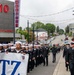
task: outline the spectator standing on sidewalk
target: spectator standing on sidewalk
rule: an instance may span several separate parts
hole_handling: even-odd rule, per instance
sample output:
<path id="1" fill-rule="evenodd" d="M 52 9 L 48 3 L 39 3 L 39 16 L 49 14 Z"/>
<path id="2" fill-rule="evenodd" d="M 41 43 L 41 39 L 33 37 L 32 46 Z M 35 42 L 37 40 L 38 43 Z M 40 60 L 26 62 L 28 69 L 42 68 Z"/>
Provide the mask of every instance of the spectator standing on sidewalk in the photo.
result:
<path id="1" fill-rule="evenodd" d="M 70 44 L 68 42 L 64 48 L 63 55 L 64 58 L 65 56 L 65 64 L 66 70 L 67 72 L 69 68 L 69 64 L 66 63 L 67 60 L 66 60 L 68 52 L 70 48 Z"/>
<path id="2" fill-rule="evenodd" d="M 67 57 L 67 62 L 65 63 L 69 64 L 70 68 L 70 71 L 71 75 L 74 75 L 74 40 L 72 40 L 71 44 L 71 48 L 69 50 Z"/>

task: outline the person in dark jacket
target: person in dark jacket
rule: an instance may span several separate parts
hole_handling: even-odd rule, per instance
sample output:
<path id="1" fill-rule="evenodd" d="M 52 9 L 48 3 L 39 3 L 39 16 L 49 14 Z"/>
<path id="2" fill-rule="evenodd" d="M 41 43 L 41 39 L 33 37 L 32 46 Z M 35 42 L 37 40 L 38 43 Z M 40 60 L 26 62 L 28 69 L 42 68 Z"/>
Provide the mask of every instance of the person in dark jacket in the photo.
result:
<path id="1" fill-rule="evenodd" d="M 48 58 L 49 52 L 49 48 L 46 43 L 45 46 L 43 48 L 43 62 L 44 66 L 43 64 L 44 67 L 46 63 L 46 66 L 48 66 Z"/>
<path id="2" fill-rule="evenodd" d="M 11 53 L 23 53 L 23 55 L 25 51 L 23 50 L 22 49 L 22 44 L 21 46 L 22 43 L 18 41 L 15 43 L 15 49 L 13 51 L 11 48 Z"/>
<path id="3" fill-rule="evenodd" d="M 74 41 L 71 42 L 71 47 L 68 52 L 66 60 L 68 61 L 65 63 L 69 64 L 70 70 L 71 75 L 74 75 Z"/>
<path id="4" fill-rule="evenodd" d="M 68 42 L 64 48 L 63 55 L 64 58 L 65 56 L 65 64 L 66 70 L 67 72 L 69 68 L 69 64 L 66 63 L 66 60 L 68 52 L 70 48 L 70 44 Z"/>
<path id="5" fill-rule="evenodd" d="M 34 45 L 34 48 L 33 55 L 35 59 L 34 61 L 35 65 L 36 68 L 38 65 L 38 60 L 37 56 L 38 52 L 37 54 L 38 48 L 37 50 L 37 45 Z"/>
<path id="6" fill-rule="evenodd" d="M 8 52 L 6 53 L 11 52 L 11 50 L 8 45 L 9 44 L 3 44 L 3 52 Z"/>
<path id="7" fill-rule="evenodd" d="M 3 48 L 3 46 L 4 45 L 0 44 L 0 53 L 1 53 L 5 52 Z"/>
<path id="8" fill-rule="evenodd" d="M 56 61 L 56 57 L 57 49 L 55 45 L 55 43 L 52 48 L 52 51 L 53 61 L 51 62 L 55 63 Z"/>

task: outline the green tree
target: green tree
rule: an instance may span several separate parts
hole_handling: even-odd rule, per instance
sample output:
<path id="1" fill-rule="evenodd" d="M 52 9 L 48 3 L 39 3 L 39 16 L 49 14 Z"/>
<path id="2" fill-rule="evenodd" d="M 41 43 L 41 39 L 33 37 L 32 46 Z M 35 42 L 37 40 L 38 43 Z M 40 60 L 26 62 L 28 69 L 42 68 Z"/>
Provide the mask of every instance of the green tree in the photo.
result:
<path id="1" fill-rule="evenodd" d="M 63 29 L 59 29 L 59 34 L 62 34 L 60 35 L 64 34 L 64 30 Z"/>
<path id="2" fill-rule="evenodd" d="M 23 33 L 22 27 L 18 27 L 20 28 L 16 29 L 16 33 L 20 33 L 22 36 L 24 32 Z"/>
<path id="3" fill-rule="evenodd" d="M 55 31 L 55 25 L 50 23 L 48 23 L 45 25 L 45 29 L 48 33 L 48 38 L 50 35 L 51 32 L 53 34 Z"/>
<path id="4" fill-rule="evenodd" d="M 57 33 L 59 33 L 59 29 L 60 31 L 59 27 L 58 25 L 56 29 Z"/>
<path id="5" fill-rule="evenodd" d="M 30 42 L 33 40 L 33 33 L 30 29 L 30 32 L 28 34 L 28 30 L 24 29 L 23 31 L 22 28 L 23 27 L 18 27 L 20 28 L 16 29 L 16 33 L 22 34 L 21 35 L 21 39 L 23 34 L 25 38 L 28 42 L 28 38 Z"/>
<path id="6" fill-rule="evenodd" d="M 28 30 L 28 28 L 30 32 L 32 29 L 31 27 L 27 27 L 23 30 Z"/>
<path id="7" fill-rule="evenodd" d="M 65 29 L 65 33 L 69 33 L 69 26 L 67 24 L 67 27 Z"/>
<path id="8" fill-rule="evenodd" d="M 44 28 L 44 23 L 37 21 L 39 22 L 36 22 L 31 25 L 31 30 L 33 27 L 33 25 L 35 30 L 40 28 Z"/>

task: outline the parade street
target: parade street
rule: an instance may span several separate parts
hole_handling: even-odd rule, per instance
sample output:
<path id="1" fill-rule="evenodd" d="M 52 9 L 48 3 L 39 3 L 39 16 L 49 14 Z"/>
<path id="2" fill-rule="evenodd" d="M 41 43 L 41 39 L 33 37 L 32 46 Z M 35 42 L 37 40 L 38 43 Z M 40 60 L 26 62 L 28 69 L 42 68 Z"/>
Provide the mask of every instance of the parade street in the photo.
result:
<path id="1" fill-rule="evenodd" d="M 43 64 L 38 66 L 39 67 L 35 67 L 33 71 L 28 74 L 29 75 L 53 75 L 53 73 L 59 60 L 62 53 L 62 52 L 58 54 L 57 55 L 57 59 L 56 63 L 52 63 L 52 54 L 49 55 L 49 66 L 43 66 Z"/>
<path id="2" fill-rule="evenodd" d="M 35 69 L 27 75 L 53 75 L 53 73 L 57 65 L 60 58 L 62 54 L 62 50 L 61 52 L 57 54 L 57 59 L 56 63 L 52 63 L 52 53 L 50 53 L 49 58 L 49 66 L 43 66 L 43 64 L 37 67 L 37 69 L 35 66 Z M 61 35 L 61 37 L 59 36 L 57 36 L 55 40 L 53 40 L 52 44 L 56 44 L 55 43 L 57 44 L 58 43 L 62 44 L 60 43 L 64 43 L 60 41 L 62 40 L 60 39 L 64 39 L 64 35 Z"/>
<path id="3" fill-rule="evenodd" d="M 0 0 L 0 75 L 74 75 L 74 0 Z"/>

